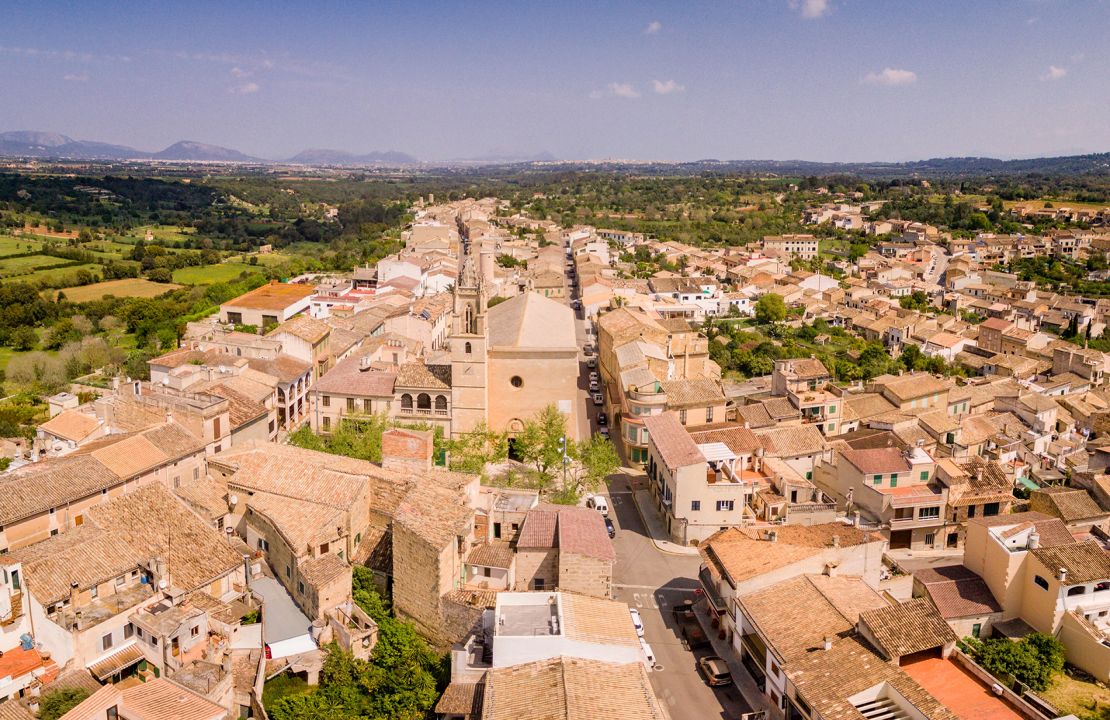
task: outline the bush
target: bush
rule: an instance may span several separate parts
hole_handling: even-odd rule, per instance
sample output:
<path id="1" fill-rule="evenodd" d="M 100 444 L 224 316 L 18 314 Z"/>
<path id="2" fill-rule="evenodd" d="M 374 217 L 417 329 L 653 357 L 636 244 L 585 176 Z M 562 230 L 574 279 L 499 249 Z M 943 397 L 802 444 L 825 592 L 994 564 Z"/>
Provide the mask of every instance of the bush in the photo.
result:
<path id="1" fill-rule="evenodd" d="M 86 688 L 64 688 L 44 695 L 40 704 L 39 716 L 40 720 L 56 720 L 64 715 L 87 698 L 91 694 Z"/>
<path id="2" fill-rule="evenodd" d="M 993 675 L 1001 679 L 1012 678 L 1026 685 L 1035 691 L 1042 691 L 1048 687 L 1054 675 L 1062 671 L 1065 657 L 1065 648 L 1055 637 L 1041 633 L 1034 633 L 1016 642 L 1003 638 L 993 638 L 981 641 L 968 638 L 963 641 L 970 653 L 981 666 Z"/>

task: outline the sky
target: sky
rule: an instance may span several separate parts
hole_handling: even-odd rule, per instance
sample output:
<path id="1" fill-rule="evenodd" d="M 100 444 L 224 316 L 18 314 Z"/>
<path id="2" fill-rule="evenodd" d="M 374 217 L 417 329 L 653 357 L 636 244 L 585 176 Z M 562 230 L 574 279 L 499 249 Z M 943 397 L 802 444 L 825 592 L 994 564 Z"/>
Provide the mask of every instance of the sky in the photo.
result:
<path id="1" fill-rule="evenodd" d="M 308 147 L 353 151 L 400 150 L 427 161 L 546 152 L 566 160 L 799 159 L 821 161 L 894 161 L 972 155 L 1008 158 L 1110 151 L 1110 3 L 1106 0 L 757 0 L 510 1 L 284 2 L 69 2 L 0 0 L 0 130 L 41 130 L 155 151 L 183 139 L 228 146 L 257 157 L 287 158 Z"/>

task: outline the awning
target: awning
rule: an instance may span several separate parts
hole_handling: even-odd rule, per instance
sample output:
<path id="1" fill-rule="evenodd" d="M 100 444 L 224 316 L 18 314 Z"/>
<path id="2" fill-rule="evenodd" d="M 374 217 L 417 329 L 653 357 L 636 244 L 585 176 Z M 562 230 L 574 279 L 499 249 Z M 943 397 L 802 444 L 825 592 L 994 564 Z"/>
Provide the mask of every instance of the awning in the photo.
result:
<path id="1" fill-rule="evenodd" d="M 1019 478 L 1019 482 L 1025 487 L 1031 490 L 1036 490 L 1040 488 L 1038 484 L 1032 480 L 1026 477 L 1021 477 L 1023 478 Z"/>
<path id="2" fill-rule="evenodd" d="M 114 675 L 144 659 L 144 655 L 138 644 L 134 642 L 94 662 L 87 666 L 91 673 L 99 680 L 107 680 Z"/>

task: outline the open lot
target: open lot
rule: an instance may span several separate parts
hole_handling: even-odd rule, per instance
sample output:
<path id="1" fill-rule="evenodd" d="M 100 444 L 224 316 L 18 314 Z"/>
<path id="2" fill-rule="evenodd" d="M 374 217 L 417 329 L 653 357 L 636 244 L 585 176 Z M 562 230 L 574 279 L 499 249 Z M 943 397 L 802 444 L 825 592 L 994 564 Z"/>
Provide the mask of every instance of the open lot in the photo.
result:
<path id="1" fill-rule="evenodd" d="M 181 285 L 169 283 L 158 283 L 141 278 L 130 278 L 107 281 L 83 286 L 70 287 L 64 290 L 66 298 L 72 302 L 85 302 L 97 300 L 108 295 L 119 297 L 154 297 L 181 287 Z M 57 296 L 57 291 L 51 291 L 53 296 Z"/>
<path id="2" fill-rule="evenodd" d="M 44 255 L 33 255 L 22 257 L 11 257 L 4 259 L 0 259 L 0 276 L 5 278 L 30 272 L 39 268 L 62 264 L 69 262 L 65 259 Z"/>
<path id="3" fill-rule="evenodd" d="M 1101 720 L 1105 717 L 1104 710 L 1110 706 L 1110 689 L 1066 674 L 1059 674 L 1054 678 L 1050 687 L 1046 690 L 1038 694 L 1058 709 L 1061 714 L 1073 714 L 1081 720 Z"/>
<path id="4" fill-rule="evenodd" d="M 38 251 L 42 247 L 43 243 L 37 240 L 21 237 L 16 237 L 9 235 L 0 235 L 0 257 L 2 257 L 34 251 Z"/>
<path id="5" fill-rule="evenodd" d="M 204 285 L 237 280 L 242 272 L 258 273 L 257 269 L 251 266 L 240 263 L 222 263 L 214 265 L 181 268 L 173 272 L 173 281 L 186 285 Z"/>

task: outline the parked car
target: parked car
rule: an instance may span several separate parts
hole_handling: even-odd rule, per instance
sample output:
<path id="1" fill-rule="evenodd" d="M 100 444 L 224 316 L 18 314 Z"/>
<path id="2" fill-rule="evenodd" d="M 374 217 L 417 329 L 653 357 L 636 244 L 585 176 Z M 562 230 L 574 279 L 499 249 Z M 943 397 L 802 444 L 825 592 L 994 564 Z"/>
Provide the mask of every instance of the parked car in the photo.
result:
<path id="1" fill-rule="evenodd" d="M 697 664 L 699 670 L 705 678 L 708 685 L 713 686 L 722 686 L 731 684 L 732 680 L 730 671 L 726 662 L 721 657 L 710 655 L 698 659 Z"/>
<path id="2" fill-rule="evenodd" d="M 610 430 L 606 427 L 602 427 L 598 429 L 598 434 L 605 439 L 608 440 L 610 439 Z"/>
<path id="3" fill-rule="evenodd" d="M 633 625 L 639 638 L 644 636 L 644 628 L 640 614 L 636 608 L 629 608 L 629 611 Z"/>
<path id="4" fill-rule="evenodd" d="M 640 642 L 645 661 L 649 668 L 654 666 L 656 663 L 656 659 L 650 645 L 642 638 L 640 638 Z"/>
<path id="5" fill-rule="evenodd" d="M 616 528 L 612 520 L 608 517 L 604 517 L 604 522 L 608 534 L 611 539 L 615 538 L 616 532 Z M 642 628 L 640 634 L 642 637 Z"/>
<path id="6" fill-rule="evenodd" d="M 599 377 L 598 372 L 594 371 L 591 371 L 588 376 L 589 382 L 599 382 Z"/>
<path id="7" fill-rule="evenodd" d="M 599 512 L 604 516 L 608 516 L 609 512 L 609 509 L 606 496 L 600 495 L 590 495 L 587 499 L 586 506 Z"/>
<path id="8" fill-rule="evenodd" d="M 591 380 L 589 383 L 589 388 L 590 392 L 594 393 L 599 392 L 600 388 L 599 383 L 595 380 Z"/>
<path id="9" fill-rule="evenodd" d="M 691 651 L 707 647 L 711 647 L 711 642 L 701 626 L 696 621 L 692 622 L 687 622 L 682 625 L 680 633 L 687 646 Z"/>
<path id="10" fill-rule="evenodd" d="M 589 357 L 586 364 L 588 368 L 597 368 L 597 359 L 594 357 Z"/>
<path id="11" fill-rule="evenodd" d="M 683 603 L 673 607 L 672 611 L 675 621 L 680 625 L 691 622 L 697 622 L 696 615 L 690 603 Z"/>
<path id="12" fill-rule="evenodd" d="M 597 424 L 600 426 L 607 426 L 607 414 L 603 412 L 600 412 L 597 417 Z"/>
<path id="13" fill-rule="evenodd" d="M 594 350 L 592 344 L 586 343 L 583 347 L 583 353 L 587 355 L 592 355 Z"/>
<path id="14" fill-rule="evenodd" d="M 603 396 L 599 393 L 592 393 L 592 401 L 595 406 L 603 406 L 604 402 Z"/>

